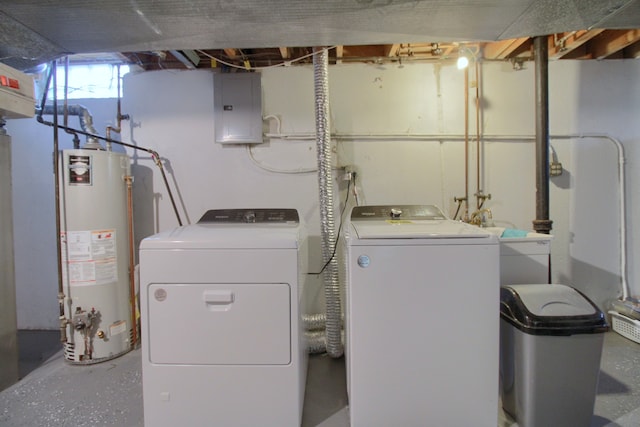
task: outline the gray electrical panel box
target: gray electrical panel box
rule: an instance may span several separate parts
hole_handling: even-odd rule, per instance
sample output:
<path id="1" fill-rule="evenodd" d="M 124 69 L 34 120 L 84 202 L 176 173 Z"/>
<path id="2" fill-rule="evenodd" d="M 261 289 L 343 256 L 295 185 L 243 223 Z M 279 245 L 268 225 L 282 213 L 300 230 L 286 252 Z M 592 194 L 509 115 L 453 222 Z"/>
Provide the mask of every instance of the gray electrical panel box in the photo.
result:
<path id="1" fill-rule="evenodd" d="M 257 73 L 214 73 L 214 101 L 215 139 L 217 143 L 228 144 L 254 144 L 263 142 L 262 123 L 261 75 Z"/>

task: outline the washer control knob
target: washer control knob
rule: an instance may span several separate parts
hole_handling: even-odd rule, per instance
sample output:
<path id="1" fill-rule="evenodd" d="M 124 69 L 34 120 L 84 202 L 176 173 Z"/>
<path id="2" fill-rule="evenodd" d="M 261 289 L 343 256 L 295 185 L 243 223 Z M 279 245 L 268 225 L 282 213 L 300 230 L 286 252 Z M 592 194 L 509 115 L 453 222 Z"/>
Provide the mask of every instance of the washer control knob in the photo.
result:
<path id="1" fill-rule="evenodd" d="M 399 219 L 402 214 L 403 213 L 401 209 L 393 208 L 391 208 L 390 213 L 391 218 L 397 219 L 398 217 Z"/>
<path id="2" fill-rule="evenodd" d="M 256 221 L 256 216 L 254 211 L 248 211 L 244 214 L 244 218 L 245 222 L 250 223 L 255 223 Z"/>

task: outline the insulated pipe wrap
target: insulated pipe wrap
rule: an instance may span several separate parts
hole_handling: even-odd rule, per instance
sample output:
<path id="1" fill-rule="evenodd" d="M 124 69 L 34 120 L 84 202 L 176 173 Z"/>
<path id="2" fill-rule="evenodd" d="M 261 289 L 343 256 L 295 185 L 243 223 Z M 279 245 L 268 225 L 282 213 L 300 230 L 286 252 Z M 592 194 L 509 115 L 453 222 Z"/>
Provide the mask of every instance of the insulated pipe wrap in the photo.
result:
<path id="1" fill-rule="evenodd" d="M 331 162 L 332 156 L 329 120 L 328 53 L 326 49 L 316 48 L 313 61 L 314 71 L 316 140 L 319 190 L 320 216 L 323 262 L 326 266 L 323 274 L 326 306 L 326 341 L 327 353 L 332 357 L 337 358 L 343 355 L 343 349 L 341 337 L 341 315 L 340 292 L 337 261 L 333 255 L 336 243 L 332 167 Z"/>

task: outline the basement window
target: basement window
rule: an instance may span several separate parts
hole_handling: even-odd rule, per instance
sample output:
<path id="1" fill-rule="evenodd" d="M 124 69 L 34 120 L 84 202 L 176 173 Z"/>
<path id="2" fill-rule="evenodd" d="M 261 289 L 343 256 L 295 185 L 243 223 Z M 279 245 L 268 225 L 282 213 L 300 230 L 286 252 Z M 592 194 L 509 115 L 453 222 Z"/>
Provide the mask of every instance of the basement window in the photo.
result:
<path id="1" fill-rule="evenodd" d="M 105 64 L 70 64 L 68 68 L 68 73 L 67 80 L 68 84 L 67 91 L 67 99 L 108 98 L 118 98 L 118 66 L 119 68 L 120 79 L 131 70 L 129 65 Z M 58 65 L 57 70 L 57 96 L 58 100 L 64 100 L 65 94 L 65 69 L 64 65 Z M 46 81 L 46 73 L 42 73 L 40 76 L 36 76 L 36 85 L 39 86 L 38 97 L 40 97 Z M 53 100 L 53 78 L 51 84 L 47 98 Z M 120 92 L 122 95 L 122 82 L 120 85 Z"/>

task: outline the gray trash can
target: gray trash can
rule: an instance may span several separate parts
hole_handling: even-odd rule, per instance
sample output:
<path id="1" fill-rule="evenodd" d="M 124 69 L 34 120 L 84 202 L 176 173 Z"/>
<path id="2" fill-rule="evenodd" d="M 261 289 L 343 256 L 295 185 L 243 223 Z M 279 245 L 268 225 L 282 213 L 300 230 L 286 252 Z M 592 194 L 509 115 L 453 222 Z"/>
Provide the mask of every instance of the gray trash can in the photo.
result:
<path id="1" fill-rule="evenodd" d="M 590 425 L 594 407 L 604 335 L 608 328 L 604 314 L 583 294 L 571 287 L 563 285 L 535 284 L 501 286 L 500 333 L 500 390 L 503 409 L 518 422 L 519 427 L 584 427 Z"/>

